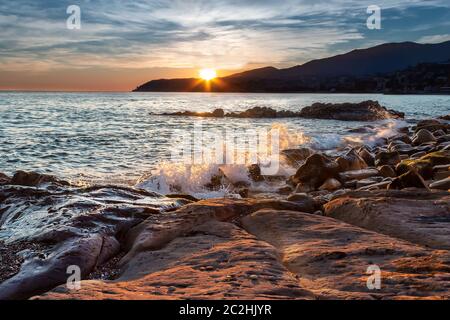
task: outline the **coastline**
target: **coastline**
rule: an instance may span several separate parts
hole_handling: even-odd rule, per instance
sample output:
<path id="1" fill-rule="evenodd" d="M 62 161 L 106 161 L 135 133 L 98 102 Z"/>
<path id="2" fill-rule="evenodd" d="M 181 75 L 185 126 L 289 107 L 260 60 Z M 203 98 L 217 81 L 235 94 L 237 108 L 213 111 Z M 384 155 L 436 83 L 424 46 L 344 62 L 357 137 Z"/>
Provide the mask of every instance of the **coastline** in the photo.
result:
<path id="1" fill-rule="evenodd" d="M 254 193 L 251 185 L 235 183 L 232 187 L 242 197 L 200 200 L 188 195 L 161 195 L 134 187 L 107 185 L 80 187 L 51 176 L 33 173 L 17 172 L 14 177 L 0 176 L 0 208 L 3 232 L 11 231 L 9 242 L 1 252 L 2 260 L 17 259 L 13 270 L 3 271 L 1 277 L 10 279 L 0 283 L 0 297 L 4 299 L 102 299 L 210 299 L 214 298 L 243 299 L 449 299 L 450 287 L 442 284 L 450 275 L 450 230 L 448 224 L 450 220 L 450 122 L 443 120 L 421 120 L 415 125 L 401 128 L 386 138 L 380 138 L 375 145 L 349 146 L 332 155 L 305 148 L 285 150 L 284 155 L 296 170 L 272 195 Z M 374 291 L 366 287 L 367 267 L 375 264 L 387 273 L 382 290 Z M 80 290 L 70 291 L 64 285 L 67 278 L 65 266 L 80 265 L 84 279 Z M 55 230 L 33 213 L 44 211 L 58 219 L 68 219 Z M 253 169 L 251 178 L 255 184 L 262 177 Z M 23 226 L 35 228 L 29 233 L 17 232 Z M 45 266 L 42 272 L 34 272 L 37 266 Z M 29 243 L 38 244 L 38 250 Z"/>

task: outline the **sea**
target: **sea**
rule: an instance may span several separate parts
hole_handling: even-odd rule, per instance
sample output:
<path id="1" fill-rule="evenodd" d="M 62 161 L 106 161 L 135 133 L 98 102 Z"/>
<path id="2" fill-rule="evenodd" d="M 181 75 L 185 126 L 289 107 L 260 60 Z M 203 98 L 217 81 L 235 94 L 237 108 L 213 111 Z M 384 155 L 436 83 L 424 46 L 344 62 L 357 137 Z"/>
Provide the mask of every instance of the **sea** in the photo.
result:
<path id="1" fill-rule="evenodd" d="M 111 183 L 137 185 L 162 193 L 171 193 L 170 185 L 178 182 L 182 191 L 189 193 L 201 192 L 197 188 L 210 178 L 213 172 L 208 164 L 196 168 L 174 161 L 174 150 L 199 126 L 205 132 L 212 130 L 242 132 L 249 129 L 268 130 L 275 127 L 282 128 L 283 147 L 294 148 L 305 145 L 324 150 L 335 148 L 349 141 L 361 141 L 361 134 L 354 128 L 372 128 L 364 138 L 369 140 L 374 136 L 383 136 L 403 123 L 444 115 L 450 113 L 450 95 L 393 95 L 371 94 L 279 94 L 257 93 L 86 93 L 64 92 L 0 92 L 0 171 L 11 176 L 16 170 L 34 171 L 53 175 L 72 182 L 93 184 L 98 183 Z M 297 111 L 316 102 L 327 103 L 360 102 L 366 100 L 375 100 L 385 107 L 406 113 L 404 121 L 361 122 L 293 118 L 277 119 L 245 119 L 162 116 L 157 114 L 185 111 L 205 112 L 220 108 L 226 112 L 246 110 L 256 106 Z"/>

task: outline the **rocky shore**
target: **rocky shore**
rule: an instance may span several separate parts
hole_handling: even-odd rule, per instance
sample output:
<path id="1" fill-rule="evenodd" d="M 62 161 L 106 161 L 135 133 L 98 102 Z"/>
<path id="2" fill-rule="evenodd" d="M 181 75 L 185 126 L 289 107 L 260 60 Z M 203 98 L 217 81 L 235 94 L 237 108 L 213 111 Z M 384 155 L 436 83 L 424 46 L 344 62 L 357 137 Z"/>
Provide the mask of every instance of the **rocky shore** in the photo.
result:
<path id="1" fill-rule="evenodd" d="M 282 155 L 296 170 L 274 194 L 257 195 L 246 183 L 235 183 L 232 187 L 239 191 L 241 199 L 231 198 L 199 200 L 187 195 L 173 195 L 163 196 L 132 187 L 104 186 L 85 187 L 75 186 L 54 177 L 34 173 L 18 172 L 12 177 L 0 174 L 0 237 L 9 239 L 0 243 L 0 299 L 331 299 L 450 299 L 450 125 L 447 118 L 423 120 L 371 145 L 350 146 L 333 152 L 323 153 L 307 148 L 285 150 Z M 83 279 L 80 290 L 69 290 L 66 286 L 68 264 L 81 267 Z M 381 269 L 381 289 L 368 289 L 368 267 L 374 265 Z M 251 165 L 248 173 L 254 183 L 262 183 L 272 178 L 262 176 L 257 165 Z M 205 187 L 214 189 L 227 178 L 223 172 Z M 63 227 L 53 228 L 63 218 Z"/>
<path id="2" fill-rule="evenodd" d="M 206 117 L 221 118 L 225 117 L 234 118 L 295 118 L 328 119 L 347 121 L 371 121 L 387 119 L 400 119 L 404 117 L 403 113 L 388 109 L 380 105 L 378 101 L 367 100 L 360 103 L 344 103 L 340 104 L 322 103 L 315 103 L 298 111 L 290 111 L 284 110 L 278 111 L 268 107 L 255 107 L 242 112 L 233 112 L 227 113 L 222 109 L 217 109 L 212 112 L 197 112 L 189 111 L 159 114 L 156 115 L 177 116 L 185 116 Z"/>

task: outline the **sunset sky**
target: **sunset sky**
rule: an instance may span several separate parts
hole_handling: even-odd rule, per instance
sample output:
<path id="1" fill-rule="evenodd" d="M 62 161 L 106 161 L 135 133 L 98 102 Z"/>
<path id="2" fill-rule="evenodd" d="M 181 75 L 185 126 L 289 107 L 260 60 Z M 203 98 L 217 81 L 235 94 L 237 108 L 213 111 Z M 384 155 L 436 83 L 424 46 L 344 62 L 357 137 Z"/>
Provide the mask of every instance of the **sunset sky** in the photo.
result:
<path id="1" fill-rule="evenodd" d="M 196 77 L 200 68 L 216 68 L 221 75 L 262 66 L 288 67 L 315 59 L 386 42 L 414 41 L 425 43 L 432 43 L 450 40 L 450 0 L 402 0 L 398 1 L 358 0 L 291 0 L 283 1 L 253 0 L 219 1 L 173 0 L 126 1 L 112 0 L 49 0 L 0 1 L 0 90 L 87 90 L 128 91 L 140 84 L 151 79 L 180 77 Z M 366 28 L 367 6 L 376 4 L 382 8 L 382 30 L 370 30 Z M 66 28 L 67 15 L 66 10 L 69 5 L 78 5 L 81 9 L 81 30 L 70 30 Z"/>

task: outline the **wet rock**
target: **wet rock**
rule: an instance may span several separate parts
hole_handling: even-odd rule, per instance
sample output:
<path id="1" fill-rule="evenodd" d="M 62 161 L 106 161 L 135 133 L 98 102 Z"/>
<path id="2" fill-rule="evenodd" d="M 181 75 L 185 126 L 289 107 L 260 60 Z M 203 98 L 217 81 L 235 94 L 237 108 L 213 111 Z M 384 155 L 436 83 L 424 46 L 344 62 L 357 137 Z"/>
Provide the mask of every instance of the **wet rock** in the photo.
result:
<path id="1" fill-rule="evenodd" d="M 300 117 L 322 119 L 331 119 L 349 121 L 370 121 L 395 118 L 396 119 L 405 117 L 403 113 L 402 113 L 387 109 L 383 107 L 376 101 L 369 101 L 371 100 L 358 103 L 329 104 L 317 103 L 313 104 L 312 106 L 303 108 L 300 113 Z"/>
<path id="2" fill-rule="evenodd" d="M 315 190 L 316 189 L 308 184 L 298 183 L 294 191 L 296 193 L 305 193 L 310 192 Z"/>
<path id="3" fill-rule="evenodd" d="M 214 117 L 221 118 L 225 116 L 225 113 L 223 109 L 216 109 L 212 112 L 212 116 Z"/>
<path id="4" fill-rule="evenodd" d="M 154 193 L 128 187 L 110 186 L 95 186 L 84 188 L 41 188 L 18 186 L 8 186 L 0 188 L 0 240 L 7 241 L 9 246 L 19 243 L 27 243 L 40 246 L 37 252 L 33 246 L 27 246 L 28 252 L 18 273 L 9 279 L 0 284 L 0 299 L 24 299 L 66 282 L 67 278 L 67 267 L 71 265 L 79 265 L 83 276 L 87 276 L 98 266 L 106 262 L 120 251 L 119 240 L 129 229 L 150 216 L 175 207 L 178 199 L 168 199 Z"/>
<path id="5" fill-rule="evenodd" d="M 319 188 L 319 190 L 324 190 L 333 191 L 340 188 L 342 185 L 339 181 L 333 178 L 328 178 Z"/>
<path id="6" fill-rule="evenodd" d="M 332 217 L 363 228 L 421 245 L 436 249 L 450 250 L 450 209 L 450 192 L 429 192 L 424 189 L 411 190 L 365 191 L 359 191 L 349 192 L 339 198 L 333 200 L 324 206 L 326 216 Z"/>
<path id="7" fill-rule="evenodd" d="M 395 177 L 397 176 L 395 171 L 393 167 L 388 165 L 386 165 L 379 167 L 378 170 L 381 176 L 386 177 Z"/>
<path id="8" fill-rule="evenodd" d="M 439 117 L 439 119 L 446 120 L 446 121 L 450 121 L 450 114 L 446 115 Z"/>
<path id="9" fill-rule="evenodd" d="M 441 180 L 446 178 L 450 176 L 450 165 L 439 165 L 433 167 L 433 179 L 436 180 Z"/>
<path id="10" fill-rule="evenodd" d="M 249 176 L 251 180 L 255 182 L 259 182 L 264 181 L 264 177 L 261 174 L 261 169 L 259 165 L 257 164 L 253 164 L 248 167 Z"/>
<path id="11" fill-rule="evenodd" d="M 34 172 L 17 171 L 12 178 L 10 182 L 11 185 L 32 186 L 38 186 L 42 184 L 52 184 L 64 186 L 69 186 L 70 184 L 68 182 L 60 180 L 53 176 L 44 174 L 41 174 Z"/>
<path id="12" fill-rule="evenodd" d="M 313 198 L 305 193 L 297 193 L 290 195 L 287 199 L 288 201 L 295 202 L 299 204 L 304 207 L 304 211 L 307 212 L 314 212 L 315 209 L 316 211 L 316 204 Z"/>
<path id="13" fill-rule="evenodd" d="M 387 189 L 391 182 L 390 180 L 386 180 L 388 181 L 383 181 L 371 184 L 367 184 L 369 185 L 359 187 L 358 190 L 362 191 L 379 190 Z"/>
<path id="14" fill-rule="evenodd" d="M 450 151 L 436 151 L 428 154 L 418 159 L 412 159 L 404 160 L 396 166 L 396 171 L 398 175 L 406 173 L 413 168 L 418 171 L 418 172 L 423 178 L 427 180 L 432 178 L 433 174 L 433 167 L 440 165 L 450 164 Z"/>
<path id="15" fill-rule="evenodd" d="M 0 185 L 5 185 L 10 184 L 11 180 L 11 178 L 4 174 L 0 172 Z"/>
<path id="16" fill-rule="evenodd" d="M 423 143 L 434 142 L 436 141 L 436 139 L 431 132 L 425 129 L 421 129 L 414 136 L 412 144 L 416 146 L 423 144 Z"/>
<path id="17" fill-rule="evenodd" d="M 427 153 L 424 151 L 419 151 L 421 152 L 417 152 L 411 155 L 410 158 L 413 159 L 417 159 L 422 157 L 426 155 Z"/>
<path id="18" fill-rule="evenodd" d="M 313 154 L 315 154 L 313 150 L 309 148 L 301 148 L 297 149 L 289 149 L 283 150 L 281 151 L 281 155 L 285 157 L 288 163 L 293 166 L 296 167 L 303 161 Z"/>
<path id="19" fill-rule="evenodd" d="M 337 158 L 337 160 L 336 160 L 339 165 L 339 170 L 342 171 L 358 170 L 367 168 L 367 164 L 366 163 L 358 154 L 354 149 L 352 149 L 342 156 Z"/>
<path id="20" fill-rule="evenodd" d="M 415 132 L 417 132 L 423 129 L 433 132 L 440 130 L 446 131 L 450 128 L 450 124 L 447 124 L 435 119 L 432 119 L 428 120 L 423 120 L 418 123 L 416 127 Z"/>
<path id="21" fill-rule="evenodd" d="M 394 166 L 400 162 L 401 160 L 399 153 L 395 151 L 393 152 L 381 151 L 376 155 L 375 160 L 375 164 L 377 167 L 385 165 L 392 165 Z"/>
<path id="22" fill-rule="evenodd" d="M 400 141 L 406 144 L 411 144 L 412 142 L 412 141 L 408 134 L 400 134 L 389 138 L 389 140 L 390 142 L 395 141 Z"/>
<path id="23" fill-rule="evenodd" d="M 369 168 L 368 169 L 356 170 L 348 171 L 339 173 L 339 178 L 340 180 L 346 182 L 344 181 L 360 180 L 368 178 L 379 175 L 379 173 L 377 169 Z"/>
<path id="24" fill-rule="evenodd" d="M 369 151 L 365 148 L 361 148 L 358 152 L 358 154 L 364 161 L 368 166 L 374 166 L 375 164 L 375 155 Z"/>
<path id="25" fill-rule="evenodd" d="M 281 195 L 290 195 L 288 194 L 292 193 L 293 189 L 292 187 L 287 185 L 287 186 L 282 187 L 277 190 L 277 193 Z"/>
<path id="26" fill-rule="evenodd" d="M 448 178 L 431 183 L 429 186 L 432 190 L 433 189 L 450 190 L 450 177 L 448 177 Z"/>
<path id="27" fill-rule="evenodd" d="M 389 184 L 388 189 L 401 189 L 413 187 L 416 188 L 427 188 L 427 184 L 424 180 L 421 175 L 416 172 L 418 171 L 412 170 L 408 171 L 408 172 L 401 175 L 396 178 Z"/>
<path id="28" fill-rule="evenodd" d="M 295 175 L 291 177 L 290 182 L 297 186 L 300 183 L 309 185 L 315 189 L 321 186 L 327 179 L 336 177 L 339 170 L 339 166 L 338 163 L 322 154 L 314 154 L 307 159 L 305 163 L 298 169 Z"/>

